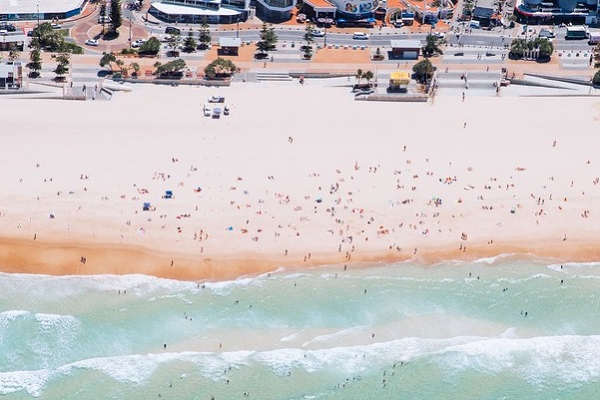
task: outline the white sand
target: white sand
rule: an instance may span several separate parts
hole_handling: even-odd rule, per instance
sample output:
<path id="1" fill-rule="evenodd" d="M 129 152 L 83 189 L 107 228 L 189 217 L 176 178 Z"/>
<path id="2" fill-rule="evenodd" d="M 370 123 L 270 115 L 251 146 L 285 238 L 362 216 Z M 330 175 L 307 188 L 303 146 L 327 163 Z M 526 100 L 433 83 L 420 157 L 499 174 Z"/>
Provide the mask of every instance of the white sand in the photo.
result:
<path id="1" fill-rule="evenodd" d="M 513 250 L 527 252 L 549 246 L 545 254 L 556 255 L 561 246 L 591 244 L 599 235 L 599 184 L 600 101 L 590 98 L 470 97 L 437 96 L 434 104 L 355 102 L 347 88 L 325 87 L 310 79 L 304 87 L 296 83 L 236 84 L 228 88 L 134 86 L 132 93 L 118 93 L 112 101 L 0 100 L 0 112 L 5 125 L 0 148 L 0 236 L 40 242 L 127 245 L 215 260 L 238 255 L 242 259 L 252 252 L 258 257 L 278 258 L 281 265 L 297 265 L 386 257 L 406 259 L 436 250 L 442 251 L 478 248 L 470 257 Z M 202 116 L 202 104 L 212 94 L 223 94 L 232 114 L 216 120 Z M 151 202 L 156 211 L 142 212 L 142 202 Z M 173 190 L 175 199 L 162 199 L 165 190 Z M 434 198 L 442 199 L 436 208 Z"/>

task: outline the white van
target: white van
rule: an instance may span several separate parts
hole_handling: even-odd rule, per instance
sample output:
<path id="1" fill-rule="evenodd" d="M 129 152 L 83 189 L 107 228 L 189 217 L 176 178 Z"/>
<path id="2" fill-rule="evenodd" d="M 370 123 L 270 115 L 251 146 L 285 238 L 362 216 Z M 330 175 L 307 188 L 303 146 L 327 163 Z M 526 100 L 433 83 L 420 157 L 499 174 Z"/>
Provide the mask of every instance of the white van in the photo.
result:
<path id="1" fill-rule="evenodd" d="M 469 26 L 469 28 L 474 29 L 479 29 L 481 28 L 480 23 L 479 21 L 470 21 Z"/>
<path id="2" fill-rule="evenodd" d="M 369 37 L 367 33 L 361 32 L 354 32 L 353 35 L 353 39 L 361 40 L 365 40 L 369 39 Z"/>

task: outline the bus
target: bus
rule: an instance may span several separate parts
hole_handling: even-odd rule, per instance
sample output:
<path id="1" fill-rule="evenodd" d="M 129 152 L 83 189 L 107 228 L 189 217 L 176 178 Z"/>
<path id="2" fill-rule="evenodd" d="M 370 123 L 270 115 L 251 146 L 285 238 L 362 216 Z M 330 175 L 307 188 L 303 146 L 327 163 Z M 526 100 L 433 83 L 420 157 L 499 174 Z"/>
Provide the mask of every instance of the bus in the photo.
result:
<path id="1" fill-rule="evenodd" d="M 588 32 L 587 27 L 583 26 L 573 26 L 571 27 L 567 27 L 567 29 L 565 39 L 569 39 L 578 40 L 586 39 L 588 36 Z"/>

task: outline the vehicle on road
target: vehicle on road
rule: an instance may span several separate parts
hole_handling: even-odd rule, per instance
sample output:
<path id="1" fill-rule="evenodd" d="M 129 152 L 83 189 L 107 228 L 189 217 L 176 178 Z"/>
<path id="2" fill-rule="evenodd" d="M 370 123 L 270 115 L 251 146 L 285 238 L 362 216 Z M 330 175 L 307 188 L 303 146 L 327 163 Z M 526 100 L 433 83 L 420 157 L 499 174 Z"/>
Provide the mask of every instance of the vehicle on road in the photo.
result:
<path id="1" fill-rule="evenodd" d="M 588 32 L 587 27 L 583 26 L 570 26 L 572 27 L 567 27 L 565 38 L 565 39 L 570 40 L 579 40 L 586 39 L 588 36 Z"/>
<path id="2" fill-rule="evenodd" d="M 14 32 L 16 31 L 16 27 L 15 26 L 11 24 L 7 24 L 5 23 L 0 25 L 0 30 L 5 30 L 9 32 Z"/>
<path id="3" fill-rule="evenodd" d="M 554 32 L 552 30 L 544 28 L 543 28 L 540 30 L 539 37 L 552 38 L 556 37 L 555 36 Z"/>
<path id="4" fill-rule="evenodd" d="M 323 31 L 319 30 L 314 30 L 311 32 L 312 36 L 317 37 L 324 37 L 325 35 L 325 33 Z"/>
<path id="5" fill-rule="evenodd" d="M 590 45 L 594 45 L 600 43 L 600 32 L 598 31 L 590 31 L 588 37 L 588 42 Z"/>
<path id="6" fill-rule="evenodd" d="M 89 46 L 98 46 L 99 44 L 98 40 L 93 39 L 89 39 L 85 41 L 85 44 Z"/>
<path id="7" fill-rule="evenodd" d="M 7 35 L 8 33 L 8 31 L 4 29 L 0 29 L 0 35 Z"/>
<path id="8" fill-rule="evenodd" d="M 51 26 L 52 29 L 60 29 L 62 28 L 60 24 L 54 23 L 52 23 Z"/>
<path id="9" fill-rule="evenodd" d="M 361 32 L 354 32 L 353 35 L 353 39 L 360 40 L 367 40 L 369 39 L 369 35 L 367 33 Z"/>
<path id="10" fill-rule="evenodd" d="M 211 108 L 207 105 L 209 104 L 204 104 L 203 111 L 204 116 L 207 117 L 211 116 Z"/>
<path id="11" fill-rule="evenodd" d="M 166 26 L 165 33 L 167 34 L 171 34 L 180 35 L 181 33 L 180 29 L 179 29 L 175 27 L 168 26 L 167 28 Z"/>
<path id="12" fill-rule="evenodd" d="M 216 95 L 215 96 L 211 96 L 208 100 L 209 103 L 224 103 L 225 101 L 225 100 L 224 96 Z"/>

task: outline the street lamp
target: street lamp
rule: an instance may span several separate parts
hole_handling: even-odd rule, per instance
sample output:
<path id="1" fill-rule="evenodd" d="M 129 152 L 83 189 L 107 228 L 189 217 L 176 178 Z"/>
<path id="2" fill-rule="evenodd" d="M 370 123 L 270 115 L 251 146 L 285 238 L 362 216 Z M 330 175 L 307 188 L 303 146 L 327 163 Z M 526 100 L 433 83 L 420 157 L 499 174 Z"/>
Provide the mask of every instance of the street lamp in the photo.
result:
<path id="1" fill-rule="evenodd" d="M 39 10 L 39 0 L 37 3 L 37 26 L 39 32 L 40 17 Z"/>

